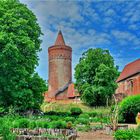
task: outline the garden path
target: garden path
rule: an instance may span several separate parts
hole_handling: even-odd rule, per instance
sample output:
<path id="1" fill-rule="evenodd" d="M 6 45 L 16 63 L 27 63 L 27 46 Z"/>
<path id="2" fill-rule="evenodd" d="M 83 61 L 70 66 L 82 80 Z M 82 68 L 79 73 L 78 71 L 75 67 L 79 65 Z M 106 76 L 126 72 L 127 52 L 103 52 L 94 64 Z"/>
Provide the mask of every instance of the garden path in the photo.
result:
<path id="1" fill-rule="evenodd" d="M 78 136 L 80 136 L 76 139 L 79 140 L 113 140 L 113 137 L 109 135 L 106 134 L 104 130 L 97 130 L 97 131 L 83 132 L 78 132 Z"/>
<path id="2" fill-rule="evenodd" d="M 113 137 L 111 136 L 106 134 L 105 130 L 97 130 L 97 131 L 83 132 L 78 132 L 78 136 L 77 140 L 113 140 Z M 128 128 L 135 128 L 138 126 L 135 124 L 128 124 Z"/>

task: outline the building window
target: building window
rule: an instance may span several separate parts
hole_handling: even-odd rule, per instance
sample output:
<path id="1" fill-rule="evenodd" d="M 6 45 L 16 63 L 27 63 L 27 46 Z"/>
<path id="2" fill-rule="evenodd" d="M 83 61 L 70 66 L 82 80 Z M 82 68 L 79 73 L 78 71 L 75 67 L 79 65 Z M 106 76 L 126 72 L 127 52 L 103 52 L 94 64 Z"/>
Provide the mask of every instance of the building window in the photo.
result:
<path id="1" fill-rule="evenodd" d="M 129 83 L 130 83 L 130 93 L 132 96 L 133 92 L 133 81 L 131 79 Z"/>

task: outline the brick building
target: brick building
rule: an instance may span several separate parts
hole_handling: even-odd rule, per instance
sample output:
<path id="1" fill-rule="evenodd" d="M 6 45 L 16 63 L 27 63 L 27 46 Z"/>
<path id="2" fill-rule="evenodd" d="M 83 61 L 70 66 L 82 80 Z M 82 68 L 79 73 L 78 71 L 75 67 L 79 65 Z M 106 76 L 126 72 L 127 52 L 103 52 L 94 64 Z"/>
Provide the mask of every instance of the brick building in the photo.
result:
<path id="1" fill-rule="evenodd" d="M 48 92 L 45 95 L 45 100 L 48 101 L 65 100 L 70 100 L 75 98 L 76 97 L 75 92 L 74 86 L 72 82 L 72 49 L 70 46 L 66 45 L 61 31 L 59 31 L 57 38 L 54 45 L 48 48 L 49 66 L 49 78 L 48 82 L 49 86 Z"/>
<path id="2" fill-rule="evenodd" d="M 118 78 L 117 80 L 118 86 L 117 91 L 116 89 L 116 94 L 125 94 L 127 97 L 127 95 L 131 95 L 140 94 L 140 59 L 139 59 L 137 60 L 136 60 L 130 63 L 125 66 L 122 72 Z"/>

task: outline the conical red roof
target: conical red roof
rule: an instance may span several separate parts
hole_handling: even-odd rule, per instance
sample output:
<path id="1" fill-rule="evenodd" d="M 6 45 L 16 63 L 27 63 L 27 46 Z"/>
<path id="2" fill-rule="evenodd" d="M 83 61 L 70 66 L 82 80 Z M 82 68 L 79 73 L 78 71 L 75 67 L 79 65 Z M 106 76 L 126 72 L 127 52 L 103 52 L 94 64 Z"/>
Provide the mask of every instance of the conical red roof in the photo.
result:
<path id="1" fill-rule="evenodd" d="M 56 41 L 55 40 L 55 45 L 65 45 L 65 42 L 61 31 L 59 31 L 58 34 Z"/>

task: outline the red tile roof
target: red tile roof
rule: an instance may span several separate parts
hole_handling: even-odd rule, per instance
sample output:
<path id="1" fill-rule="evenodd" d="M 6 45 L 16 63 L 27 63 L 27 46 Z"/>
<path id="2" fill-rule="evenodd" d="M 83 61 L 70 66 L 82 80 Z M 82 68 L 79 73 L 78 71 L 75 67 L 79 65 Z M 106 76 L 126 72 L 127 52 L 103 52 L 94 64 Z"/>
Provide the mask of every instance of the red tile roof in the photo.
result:
<path id="1" fill-rule="evenodd" d="M 140 59 L 138 59 L 126 65 L 123 70 L 119 77 L 118 76 L 117 82 L 118 82 L 127 78 L 131 76 L 140 72 Z"/>
<path id="2" fill-rule="evenodd" d="M 75 93 L 74 84 L 73 83 L 69 85 L 67 95 L 68 98 L 72 98 L 75 97 Z"/>
<path id="3" fill-rule="evenodd" d="M 65 45 L 65 42 L 61 31 L 59 31 L 57 38 L 55 42 L 55 45 Z"/>
<path id="4" fill-rule="evenodd" d="M 69 98 L 80 97 L 80 95 L 77 91 L 76 89 L 75 91 L 74 85 L 75 84 L 71 83 L 68 88 L 67 97 Z"/>

